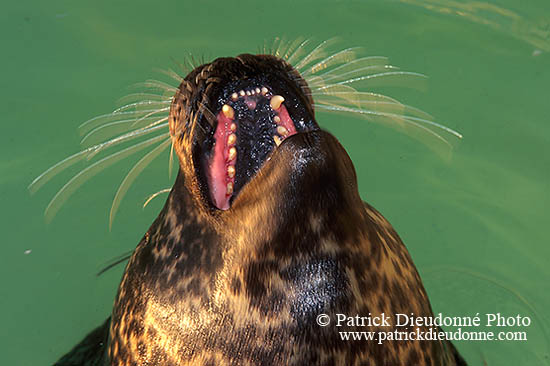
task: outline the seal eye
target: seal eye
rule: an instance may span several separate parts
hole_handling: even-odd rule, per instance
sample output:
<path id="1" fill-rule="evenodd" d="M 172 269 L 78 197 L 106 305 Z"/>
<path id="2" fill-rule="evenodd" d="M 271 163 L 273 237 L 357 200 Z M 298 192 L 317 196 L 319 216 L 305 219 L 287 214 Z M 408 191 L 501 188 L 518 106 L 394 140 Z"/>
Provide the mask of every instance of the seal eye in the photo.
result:
<path id="1" fill-rule="evenodd" d="M 218 209 L 225 210 L 230 207 L 230 201 L 246 183 L 259 169 L 270 153 L 287 138 L 297 133 L 296 126 L 285 105 L 285 99 L 282 95 L 274 93 L 271 89 L 265 86 L 253 86 L 232 92 L 222 106 L 217 114 L 217 125 L 214 134 L 214 144 L 206 163 L 209 191 L 212 202 Z"/>

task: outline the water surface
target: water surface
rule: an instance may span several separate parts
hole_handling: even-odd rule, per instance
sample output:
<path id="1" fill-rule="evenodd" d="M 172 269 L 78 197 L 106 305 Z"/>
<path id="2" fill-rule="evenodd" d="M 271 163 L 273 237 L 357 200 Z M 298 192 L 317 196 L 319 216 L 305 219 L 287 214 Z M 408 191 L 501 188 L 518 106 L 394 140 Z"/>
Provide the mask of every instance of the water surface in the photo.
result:
<path id="1" fill-rule="evenodd" d="M 534 0 L 521 4 L 511 1 L 477 3 L 441 1 L 363 2 L 338 1 L 268 2 L 243 1 L 238 3 L 165 1 L 161 5 L 147 1 L 41 2 L 35 0 L 10 3 L 1 16 L 3 54 L 1 99 L 3 115 L 0 168 L 3 250 L 1 309 L 4 315 L 2 331 L 3 363 L 13 365 L 50 364 L 108 316 L 123 267 L 117 267 L 99 278 L 94 275 L 107 260 L 133 248 L 161 209 L 163 198 L 157 199 L 144 210 L 140 207 L 148 194 L 171 185 L 166 154 L 159 158 L 130 190 L 110 232 L 108 226 L 108 210 L 118 184 L 138 155 L 109 169 L 82 187 L 61 210 L 51 224 L 45 225 L 42 214 L 51 196 L 71 175 L 60 176 L 31 198 L 25 187 L 49 165 L 79 150 L 78 124 L 87 119 L 112 110 L 131 84 L 156 76 L 152 68 L 168 68 L 191 53 L 201 60 L 259 50 L 267 38 L 306 36 L 321 40 L 339 35 L 347 46 L 363 46 L 369 54 L 388 56 L 394 65 L 430 76 L 427 92 L 387 88 L 382 91 L 429 112 L 440 121 L 465 135 L 448 162 L 417 141 L 395 131 L 351 117 L 318 113 L 318 122 L 341 140 L 356 165 L 362 197 L 382 212 L 396 228 L 409 249 L 422 276 L 436 313 L 464 316 L 491 313 L 531 316 L 527 342 L 456 342 L 457 346 L 472 365 L 549 365 L 550 246 L 548 238 L 550 174 L 548 90 L 550 83 L 549 3 L 544 0 Z"/>

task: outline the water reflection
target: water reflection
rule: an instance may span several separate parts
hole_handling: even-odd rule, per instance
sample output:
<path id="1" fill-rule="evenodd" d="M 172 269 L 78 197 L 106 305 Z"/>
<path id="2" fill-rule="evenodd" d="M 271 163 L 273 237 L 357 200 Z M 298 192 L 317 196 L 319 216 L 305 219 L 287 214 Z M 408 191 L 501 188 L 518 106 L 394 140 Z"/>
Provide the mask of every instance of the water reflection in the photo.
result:
<path id="1" fill-rule="evenodd" d="M 521 15 L 511 10 L 491 3 L 475 1 L 430 0 L 400 0 L 400 2 L 422 7 L 434 12 L 459 16 L 467 19 L 472 22 L 484 25 L 530 44 L 536 48 L 533 53 L 534 56 L 539 55 L 543 51 L 550 51 L 550 18 L 540 18 L 536 20 L 531 17 Z"/>

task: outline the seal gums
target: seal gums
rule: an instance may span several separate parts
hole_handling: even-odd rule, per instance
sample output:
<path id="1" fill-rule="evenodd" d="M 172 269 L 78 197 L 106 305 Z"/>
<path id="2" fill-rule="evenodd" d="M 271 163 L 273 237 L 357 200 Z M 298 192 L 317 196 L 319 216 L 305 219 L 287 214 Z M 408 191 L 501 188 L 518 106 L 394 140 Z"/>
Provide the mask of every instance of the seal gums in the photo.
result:
<path id="1" fill-rule="evenodd" d="M 273 141 L 275 146 L 279 146 L 286 138 L 297 133 L 294 123 L 283 103 L 285 99 L 280 95 L 274 95 L 264 86 L 232 93 L 230 97 L 217 114 L 217 125 L 214 135 L 214 144 L 208 164 L 208 183 L 211 201 L 219 210 L 227 210 L 230 206 L 230 199 L 238 193 L 234 191 L 235 184 L 236 166 L 238 155 L 237 135 L 239 131 L 239 119 L 236 111 L 233 107 L 236 103 L 243 102 L 249 110 L 254 111 L 261 99 L 268 99 L 271 110 L 271 121 L 273 125 Z"/>

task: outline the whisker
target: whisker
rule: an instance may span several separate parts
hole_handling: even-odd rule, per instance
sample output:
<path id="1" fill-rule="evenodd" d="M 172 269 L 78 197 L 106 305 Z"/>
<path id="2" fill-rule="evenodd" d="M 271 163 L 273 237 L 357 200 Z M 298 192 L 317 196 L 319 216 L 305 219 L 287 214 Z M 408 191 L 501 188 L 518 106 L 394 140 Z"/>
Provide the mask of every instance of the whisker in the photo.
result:
<path id="1" fill-rule="evenodd" d="M 383 114 L 362 112 L 364 113 L 356 113 L 360 116 L 372 122 L 378 123 L 395 129 L 401 132 L 405 132 L 410 137 L 412 137 L 424 143 L 427 147 L 436 152 L 443 158 L 448 158 L 452 151 L 453 147 L 449 141 L 438 133 L 418 123 L 402 117 L 401 118 L 397 118 Z M 327 108 L 331 112 L 336 112 L 349 113 L 351 112 L 346 110 Z M 434 142 L 439 142 L 439 144 L 435 144 Z"/>
<path id="2" fill-rule="evenodd" d="M 156 101 L 150 100 L 145 100 L 143 101 L 135 102 L 124 105 L 116 109 L 111 113 L 113 114 L 117 114 L 125 111 L 129 109 L 141 107 L 146 106 L 159 106 L 161 107 L 172 102 L 169 100 Z"/>
<path id="3" fill-rule="evenodd" d="M 316 47 L 298 63 L 295 67 L 298 70 L 302 73 L 303 69 L 308 65 L 313 62 L 321 58 L 326 56 L 328 47 L 336 42 L 338 38 L 333 38 L 326 40 L 321 43 Z"/>
<path id="4" fill-rule="evenodd" d="M 33 180 L 28 187 L 29 191 L 33 194 L 41 188 L 42 186 L 59 173 L 78 162 L 84 159 L 88 153 L 90 153 L 95 147 L 95 146 L 82 151 L 81 151 L 70 156 L 55 164 L 49 168 Z"/>
<path id="5" fill-rule="evenodd" d="M 354 101 L 358 101 L 362 100 L 367 101 L 384 101 L 396 103 L 401 103 L 393 98 L 388 96 L 377 93 L 371 92 L 360 92 L 349 86 L 341 85 L 337 85 L 332 88 L 327 88 L 320 91 L 310 93 L 311 96 L 317 97 L 317 99 L 321 99 L 327 96 L 334 96 L 351 102 Z"/>
<path id="6" fill-rule="evenodd" d="M 172 177 L 173 165 L 174 159 L 173 154 L 174 156 L 174 144 L 172 140 L 171 149 L 170 147 L 169 163 L 169 167 L 168 171 L 169 179 Z"/>
<path id="7" fill-rule="evenodd" d="M 463 138 L 462 134 L 452 129 L 433 121 L 432 121 L 417 117 L 392 113 L 381 112 L 377 111 L 358 108 L 354 108 L 338 106 L 315 104 L 315 106 L 324 109 L 335 111 L 347 112 L 351 113 L 369 115 L 375 115 L 393 118 L 403 119 L 407 122 L 417 124 L 420 126 L 420 124 L 428 125 L 446 132 L 450 134 L 459 139 Z"/>
<path id="8" fill-rule="evenodd" d="M 194 70 L 196 67 L 196 63 L 194 59 L 193 55 L 189 54 L 188 56 L 184 58 L 184 59 L 188 65 L 187 67 L 191 70 Z"/>
<path id="9" fill-rule="evenodd" d="M 370 66 L 383 65 L 387 65 L 389 62 L 388 58 L 383 56 L 368 56 L 364 57 L 361 57 L 350 61 L 338 66 L 323 74 L 318 75 L 323 77 L 330 73 L 347 72 L 357 70 L 358 68 Z"/>
<path id="10" fill-rule="evenodd" d="M 101 144 L 97 145 L 96 144 L 97 148 L 93 149 L 87 156 L 87 160 L 91 160 L 94 157 L 100 152 L 110 147 L 112 147 L 124 142 L 128 141 L 161 129 L 164 129 L 169 123 L 162 123 L 164 124 L 157 125 L 150 128 L 136 130 L 120 136 L 107 141 Z"/>
<path id="11" fill-rule="evenodd" d="M 160 90 L 174 94 L 175 94 L 178 89 L 178 88 L 161 81 L 150 79 L 140 83 L 135 84 L 134 86 L 139 88 L 139 87 L 155 89 Z"/>
<path id="12" fill-rule="evenodd" d="M 144 119 L 158 113 L 164 112 L 168 112 L 170 109 L 170 107 L 166 107 L 166 108 L 159 109 L 155 111 L 152 111 L 145 115 L 139 118 L 134 122 L 133 126 L 137 125 L 138 124 Z"/>
<path id="13" fill-rule="evenodd" d="M 299 37 L 294 40 L 295 41 L 289 42 L 289 43 L 287 48 L 285 52 L 281 57 L 282 58 L 288 62 L 290 56 L 305 39 L 304 37 Z"/>
<path id="14" fill-rule="evenodd" d="M 330 71 L 324 74 L 316 76 L 312 76 L 310 85 L 313 84 L 329 84 L 329 82 L 333 84 L 348 79 L 352 79 L 356 77 L 360 77 L 374 74 L 388 72 L 388 70 L 399 70 L 399 68 L 391 65 L 372 65 L 359 68 L 346 72 L 338 73 Z"/>
<path id="15" fill-rule="evenodd" d="M 390 72 L 380 73 L 349 79 L 325 86 L 314 88 L 312 88 L 312 91 L 319 91 L 324 89 L 333 85 L 348 85 L 352 84 L 355 88 L 357 83 L 363 82 L 370 87 L 381 86 L 395 86 L 425 89 L 425 85 L 419 82 L 426 82 L 427 77 L 422 74 L 411 72 L 397 71 L 399 72 Z M 412 82 L 418 82 L 418 85 L 413 85 Z M 406 82 L 411 82 L 410 85 Z"/>
<path id="16" fill-rule="evenodd" d="M 86 134 L 81 140 L 81 145 L 85 146 L 89 144 L 94 145 L 109 138 L 109 135 L 113 135 L 126 132 L 131 129 L 133 129 L 132 125 L 135 121 L 135 119 L 122 119 L 124 120 L 115 121 L 103 124 L 95 128 Z M 155 120 L 157 119 L 157 116 L 153 116 L 146 119 L 146 121 Z M 105 129 L 113 131 L 109 133 L 106 132 L 102 134 Z"/>
<path id="17" fill-rule="evenodd" d="M 166 110 L 155 109 L 150 110 L 130 111 L 125 112 L 121 112 L 116 114 L 110 113 L 98 116 L 88 120 L 82 123 L 78 128 L 81 135 L 85 135 L 91 130 L 105 123 L 124 119 L 128 119 L 134 117 L 136 118 L 143 117 L 143 115 L 150 113 L 152 114 L 164 112 Z"/>
<path id="18" fill-rule="evenodd" d="M 124 133 L 130 130 L 135 129 L 133 132 L 139 132 L 155 126 L 168 120 L 168 117 L 164 117 L 160 119 L 155 115 L 139 121 L 146 125 L 142 127 L 141 124 L 135 126 L 135 119 L 117 121 L 105 124 L 98 127 L 91 131 L 81 139 L 81 144 L 85 147 L 99 143 L 106 140 L 114 138 L 114 136 L 120 133 Z M 112 131 L 103 131 L 106 129 Z"/>
<path id="19" fill-rule="evenodd" d="M 158 72 L 167 76 L 178 83 L 178 86 L 184 79 L 184 77 L 183 77 L 176 72 L 169 68 L 167 69 L 154 68 L 154 71 Z"/>
<path id="20" fill-rule="evenodd" d="M 281 41 L 280 41 L 278 46 L 275 51 L 274 55 L 278 57 L 282 58 L 283 55 L 286 49 L 287 47 L 288 49 L 288 42 L 286 41 L 286 37 L 282 36 L 284 37 L 281 37 Z"/>
<path id="21" fill-rule="evenodd" d="M 48 205 L 45 211 L 46 221 L 50 222 L 60 208 L 71 195 L 87 180 L 102 170 L 126 157 L 168 137 L 169 133 L 165 133 L 142 142 L 110 155 L 98 161 L 81 171 L 72 178 L 57 192 Z"/>
<path id="22" fill-rule="evenodd" d="M 342 50 L 331 55 L 320 61 L 303 72 L 302 76 L 306 77 L 307 75 L 315 73 L 328 68 L 338 63 L 348 63 L 354 60 L 357 56 L 357 51 L 361 49 L 358 47 L 353 47 Z"/>
<path id="23" fill-rule="evenodd" d="M 180 74 L 185 75 L 186 75 L 191 71 L 188 67 L 184 65 L 173 57 L 170 57 L 171 61 L 177 66 L 180 72 Z"/>
<path id="24" fill-rule="evenodd" d="M 269 50 L 268 49 L 269 54 L 274 55 L 276 56 L 276 52 L 278 45 L 281 41 L 281 37 L 275 37 L 273 41 Z"/>
<path id="25" fill-rule="evenodd" d="M 318 98 L 316 101 L 317 104 L 321 104 L 346 107 L 349 107 L 388 113 L 407 115 L 417 117 L 423 119 L 432 121 L 433 117 L 427 113 L 421 110 L 408 105 L 403 104 L 399 102 L 391 101 L 367 100 L 358 99 L 354 100 L 343 100 L 338 97 L 325 96 L 322 98 Z M 341 103 L 346 102 L 348 103 Z"/>
<path id="26" fill-rule="evenodd" d="M 151 161 L 155 158 L 171 143 L 171 139 L 168 138 L 140 159 L 132 168 L 125 177 L 121 183 L 117 191 L 113 200 L 109 216 L 109 226 L 111 230 L 112 224 L 117 211 L 123 198 L 132 184 L 142 171 L 149 165 Z"/>
<path id="27" fill-rule="evenodd" d="M 287 61 L 289 64 L 294 65 L 297 61 L 295 60 L 302 56 L 306 49 L 307 44 L 310 43 L 310 39 L 305 39 L 288 58 Z"/>
<path id="28" fill-rule="evenodd" d="M 149 100 L 157 100 L 161 101 L 166 100 L 171 100 L 172 96 L 163 95 L 148 93 L 139 92 L 141 93 L 132 93 L 118 99 L 117 104 L 119 105 L 123 105 L 131 102 Z"/>
<path id="29" fill-rule="evenodd" d="M 114 258 L 113 258 L 107 262 L 108 264 L 97 273 L 96 276 L 99 276 L 118 265 L 119 264 L 131 258 L 132 255 L 134 251 L 130 250 Z"/>
<path id="30" fill-rule="evenodd" d="M 167 188 L 162 190 L 161 190 L 149 196 L 146 200 L 143 205 L 143 208 L 145 208 L 150 202 L 151 201 L 155 198 L 161 194 L 165 193 L 169 193 L 171 190 L 171 188 Z"/>

